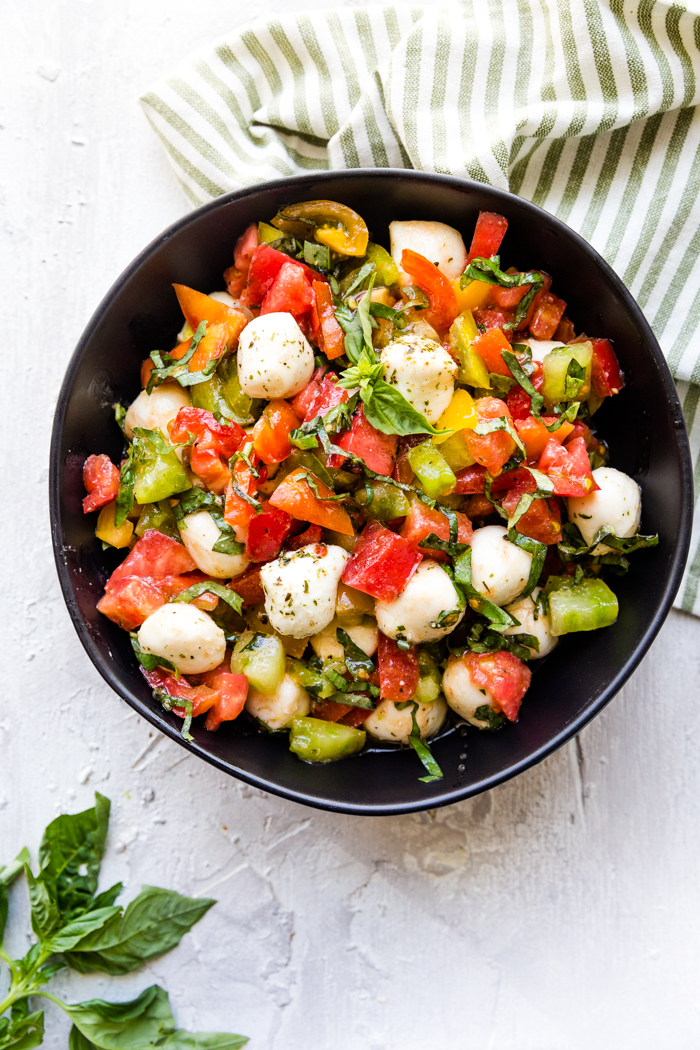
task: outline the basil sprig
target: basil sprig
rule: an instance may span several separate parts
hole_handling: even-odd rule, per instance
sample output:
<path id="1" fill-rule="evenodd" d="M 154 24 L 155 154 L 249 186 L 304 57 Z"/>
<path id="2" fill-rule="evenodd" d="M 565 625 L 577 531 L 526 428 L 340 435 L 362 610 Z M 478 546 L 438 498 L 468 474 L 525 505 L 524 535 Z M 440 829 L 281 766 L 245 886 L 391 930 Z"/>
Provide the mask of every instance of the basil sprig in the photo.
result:
<path id="1" fill-rule="evenodd" d="M 107 837 L 110 801 L 96 792 L 94 807 L 79 813 L 59 816 L 46 827 L 39 850 L 40 869 L 35 876 L 26 847 L 8 867 L 0 866 L 0 942 L 8 913 L 9 888 L 21 873 L 25 874 L 31 911 L 31 926 L 36 939 L 23 959 L 12 959 L 0 948 L 0 957 L 10 967 L 10 986 L 0 1005 L 0 1048 L 27 1050 L 42 1045 L 45 1024 L 43 1009 L 30 1011 L 29 998 L 47 999 L 59 1007 L 72 1019 L 67 1050 L 119 1050 L 128 1046 L 144 1050 L 206 1050 L 237 1050 L 248 1041 L 244 1036 L 220 1033 L 190 1033 L 176 1027 L 166 990 L 154 984 L 130 1002 L 109 1003 L 96 998 L 70 1005 L 44 988 L 56 973 L 68 969 L 81 974 L 97 973 L 120 976 L 137 971 L 146 962 L 175 948 L 193 925 L 201 919 L 216 901 L 186 897 L 174 891 L 146 885 L 126 908 L 116 902 L 123 889 L 121 882 L 98 894 L 97 885 Z"/>

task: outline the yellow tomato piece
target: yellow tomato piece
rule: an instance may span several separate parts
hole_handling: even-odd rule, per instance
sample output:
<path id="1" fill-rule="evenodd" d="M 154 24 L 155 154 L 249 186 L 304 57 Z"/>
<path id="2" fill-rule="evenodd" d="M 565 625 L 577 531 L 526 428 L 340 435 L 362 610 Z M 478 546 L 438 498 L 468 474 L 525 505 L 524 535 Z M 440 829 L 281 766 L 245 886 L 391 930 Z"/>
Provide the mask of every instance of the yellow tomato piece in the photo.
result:
<path id="1" fill-rule="evenodd" d="M 450 403 L 438 421 L 435 429 L 447 429 L 453 433 L 466 429 L 472 429 L 477 425 L 478 419 L 472 396 L 465 389 L 457 389 Z M 433 444 L 443 444 L 452 434 L 432 437 Z"/>
<path id="2" fill-rule="evenodd" d="M 129 546 L 134 530 L 134 524 L 127 519 L 119 527 L 115 527 L 115 519 L 116 501 L 113 501 L 103 507 L 98 517 L 96 531 L 96 537 L 114 547 L 119 549 Z"/>
<path id="3" fill-rule="evenodd" d="M 476 280 L 471 281 L 463 290 L 460 285 L 460 277 L 451 282 L 457 299 L 457 303 L 460 313 L 466 310 L 471 310 L 478 309 L 484 306 L 488 298 L 491 286 L 484 282 Z"/>

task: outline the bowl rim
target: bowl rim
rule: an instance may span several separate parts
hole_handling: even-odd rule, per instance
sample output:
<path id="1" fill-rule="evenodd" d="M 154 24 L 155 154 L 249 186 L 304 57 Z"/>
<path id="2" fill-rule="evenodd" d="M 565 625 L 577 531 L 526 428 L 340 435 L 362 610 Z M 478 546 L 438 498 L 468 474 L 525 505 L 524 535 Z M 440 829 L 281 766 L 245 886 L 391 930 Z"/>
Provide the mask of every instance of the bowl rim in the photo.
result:
<path id="1" fill-rule="evenodd" d="M 609 703 L 641 662 L 669 613 L 683 575 L 690 544 L 693 514 L 692 462 L 685 421 L 672 375 L 654 334 L 640 307 L 616 272 L 584 238 L 551 213 L 509 191 L 464 178 L 412 169 L 382 168 L 325 169 L 262 182 L 220 195 L 185 214 L 152 239 L 115 280 L 93 313 L 72 353 L 59 393 L 53 422 L 50 448 L 49 501 L 53 552 L 61 589 L 71 620 L 85 651 L 104 680 L 130 706 L 173 741 L 216 768 L 256 788 L 312 808 L 351 815 L 380 816 L 408 814 L 453 804 L 495 787 L 538 764 L 578 734 Z M 541 217 L 589 256 L 613 285 L 641 332 L 658 368 L 673 419 L 682 485 L 681 522 L 662 598 L 643 637 L 612 680 L 586 708 L 550 740 L 523 759 L 467 787 L 452 787 L 436 797 L 386 805 L 356 805 L 328 800 L 308 792 L 288 789 L 266 778 L 252 774 L 205 750 L 194 740 L 187 742 L 173 725 L 122 686 L 109 663 L 100 654 L 80 614 L 71 583 L 62 538 L 61 441 L 70 392 L 88 342 L 110 308 L 113 298 L 157 248 L 206 213 L 266 190 L 288 187 L 292 189 L 330 180 L 351 180 L 359 177 L 400 179 L 449 185 L 457 189 L 485 191 L 505 205 L 514 198 L 534 218 Z"/>

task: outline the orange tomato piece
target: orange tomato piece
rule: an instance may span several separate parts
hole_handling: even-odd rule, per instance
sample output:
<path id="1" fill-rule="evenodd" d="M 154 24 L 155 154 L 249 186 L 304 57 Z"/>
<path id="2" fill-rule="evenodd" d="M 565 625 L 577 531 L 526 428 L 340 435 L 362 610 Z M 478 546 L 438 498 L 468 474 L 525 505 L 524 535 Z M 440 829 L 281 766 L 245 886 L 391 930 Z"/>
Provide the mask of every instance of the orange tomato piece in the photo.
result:
<path id="1" fill-rule="evenodd" d="M 332 293 L 329 285 L 323 281 L 313 281 L 313 287 L 315 298 L 314 310 L 315 310 L 319 335 L 319 345 L 329 360 L 339 357 L 345 353 L 345 334 L 335 318 Z"/>
<path id="2" fill-rule="evenodd" d="M 422 255 L 409 249 L 403 249 L 401 267 L 412 279 L 416 285 L 427 295 L 430 305 L 429 309 L 420 311 L 418 316 L 426 321 L 439 332 L 445 332 L 455 319 L 458 313 L 457 299 L 451 282 L 435 265 Z"/>
<path id="3" fill-rule="evenodd" d="M 254 428 L 253 433 L 254 449 L 264 463 L 271 464 L 280 463 L 292 453 L 293 447 L 289 439 L 290 432 L 300 426 L 300 421 L 290 404 L 286 400 L 276 399 L 269 402 Z"/>
<path id="4" fill-rule="evenodd" d="M 314 482 L 319 494 L 318 498 L 305 479 L 306 471 L 299 469 L 289 474 L 276 489 L 269 501 L 272 505 L 284 510 L 296 519 L 309 522 L 351 537 L 354 533 L 351 520 L 346 510 L 336 502 L 326 498 L 333 495 L 332 491 L 319 480 L 314 478 Z"/>
<path id="5" fill-rule="evenodd" d="M 524 419 L 515 419 L 514 425 L 526 449 L 528 461 L 539 460 L 551 436 L 559 445 L 564 443 L 573 431 L 574 424 L 566 422 L 562 423 L 558 430 L 551 433 L 547 430 L 545 423 L 550 425 L 556 421 L 556 417 L 544 417 L 540 421 L 531 415 Z"/>
<path id="6" fill-rule="evenodd" d="M 498 430 L 485 435 L 479 435 L 473 430 L 468 429 L 463 431 L 464 438 L 470 453 L 476 462 L 484 466 L 493 477 L 500 474 L 503 466 L 513 454 L 516 447 L 515 442 L 505 430 Z M 512 418 L 505 403 L 498 398 L 486 397 L 478 399 L 474 402 L 478 418 L 478 423 L 484 423 L 504 416 L 513 426 Z"/>
<path id="7" fill-rule="evenodd" d="M 243 329 L 249 321 L 246 314 L 241 310 L 219 302 L 202 293 L 183 285 L 175 284 L 173 286 L 185 318 L 194 332 L 203 319 L 208 325 L 221 324 L 226 325 L 228 330 L 228 345 L 231 349 L 236 343 Z"/>
<path id="8" fill-rule="evenodd" d="M 221 357 L 227 349 L 229 338 L 229 330 L 227 325 L 223 323 L 216 323 L 208 326 L 205 334 L 200 341 L 189 363 L 188 372 L 197 372 L 202 370 L 209 361 Z"/>
<path id="9" fill-rule="evenodd" d="M 510 377 L 511 373 L 502 357 L 502 351 L 512 349 L 501 328 L 492 328 L 480 335 L 473 341 L 472 345 L 484 362 L 489 372 Z"/>

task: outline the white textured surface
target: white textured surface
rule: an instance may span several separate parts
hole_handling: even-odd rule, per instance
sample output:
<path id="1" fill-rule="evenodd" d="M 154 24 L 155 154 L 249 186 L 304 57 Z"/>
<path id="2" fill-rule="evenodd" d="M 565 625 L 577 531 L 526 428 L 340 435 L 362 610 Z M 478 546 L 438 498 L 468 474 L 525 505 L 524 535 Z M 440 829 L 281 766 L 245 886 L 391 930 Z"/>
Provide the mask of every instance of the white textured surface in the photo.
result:
<path id="1" fill-rule="evenodd" d="M 124 880 L 132 896 L 143 881 L 216 896 L 219 902 L 177 950 L 130 979 L 60 978 L 67 996 L 124 998 L 156 979 L 170 990 L 178 1022 L 193 1028 L 230 1029 L 250 1034 L 252 1050 L 513 1050 L 696 1050 L 700 1036 L 700 888 L 698 831 L 700 775 L 700 623 L 676 612 L 639 670 L 606 712 L 571 745 L 517 780 L 468 803 L 418 817 L 366 820 L 317 813 L 240 786 L 158 736 L 104 685 L 79 646 L 59 594 L 50 548 L 46 495 L 48 443 L 54 400 L 73 345 L 103 293 L 139 249 L 185 209 L 164 157 L 136 104 L 136 95 L 193 48 L 240 21 L 251 9 L 208 0 L 26 1 L 3 6 L 3 62 L 0 68 L 0 188 L 3 304 L 2 609 L 5 696 L 0 709 L 0 857 L 6 861 L 25 843 L 35 851 L 43 825 L 57 813 L 89 805 L 95 787 L 113 798 L 113 819 L 105 878 Z M 67 1023 L 49 1006 L 48 1050 L 65 1049 Z M 11 948 L 23 951 L 24 912 L 14 903 Z M 263 0 L 260 13 L 286 6 Z"/>

